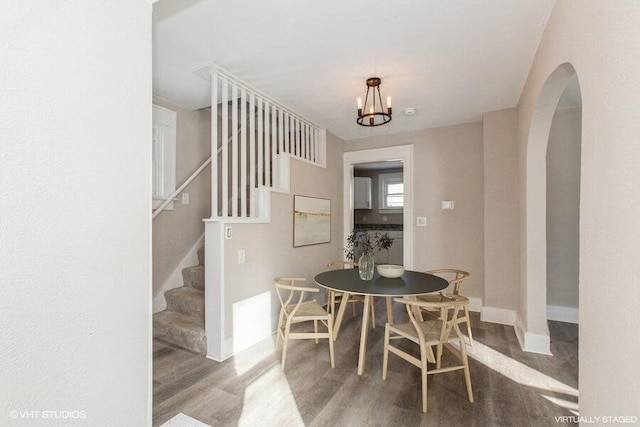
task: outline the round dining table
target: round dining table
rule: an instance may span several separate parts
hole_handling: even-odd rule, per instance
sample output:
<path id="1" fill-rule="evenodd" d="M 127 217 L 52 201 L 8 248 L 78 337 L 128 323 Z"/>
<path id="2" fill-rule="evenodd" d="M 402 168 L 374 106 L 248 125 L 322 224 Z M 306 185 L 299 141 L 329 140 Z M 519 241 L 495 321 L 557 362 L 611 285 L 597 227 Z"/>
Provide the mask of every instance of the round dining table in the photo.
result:
<path id="1" fill-rule="evenodd" d="M 364 304 L 357 375 L 362 375 L 364 368 L 371 298 L 377 296 L 386 298 L 388 323 L 393 324 L 392 303 L 392 297 L 410 297 L 440 291 L 446 288 L 449 284 L 446 280 L 437 276 L 415 271 L 407 270 L 398 278 L 384 278 L 375 270 L 373 279 L 368 281 L 360 279 L 358 269 L 349 268 L 323 272 L 315 276 L 314 280 L 321 287 L 345 294 L 341 300 L 337 316 L 334 322 L 334 340 L 337 338 L 350 294 L 363 295 L 365 299 Z"/>

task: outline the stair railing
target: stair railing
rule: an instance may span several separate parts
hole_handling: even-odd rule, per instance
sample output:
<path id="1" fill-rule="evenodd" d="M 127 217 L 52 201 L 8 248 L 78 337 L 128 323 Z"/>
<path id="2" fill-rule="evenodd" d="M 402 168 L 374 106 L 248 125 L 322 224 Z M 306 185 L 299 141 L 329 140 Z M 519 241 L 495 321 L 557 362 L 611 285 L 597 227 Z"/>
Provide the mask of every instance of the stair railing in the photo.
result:
<path id="1" fill-rule="evenodd" d="M 160 204 L 152 214 L 152 220 L 156 218 L 171 202 L 175 200 L 177 196 L 181 194 L 188 185 L 210 164 L 213 156 L 209 156 L 178 188 Z M 217 151 L 218 155 L 222 151 L 222 147 L 219 147 Z M 227 146 L 232 140 L 231 136 L 227 141 Z M 238 129 L 238 133 L 242 133 L 242 129 Z"/>
<path id="2" fill-rule="evenodd" d="M 211 81 L 212 117 L 217 117 L 220 110 L 222 119 L 219 125 L 217 120 L 212 120 L 212 146 L 218 146 L 218 140 L 231 139 L 231 144 L 223 144 L 222 149 L 216 153 L 217 159 L 212 162 L 212 218 L 219 217 L 227 219 L 263 219 L 267 210 L 264 204 L 264 191 L 288 191 L 288 183 L 283 185 L 284 177 L 288 177 L 288 171 L 280 169 L 288 167 L 290 157 L 321 167 L 326 167 L 326 132 L 263 93 L 217 66 L 207 69 Z M 230 135 L 230 127 L 244 129 L 246 133 Z"/>

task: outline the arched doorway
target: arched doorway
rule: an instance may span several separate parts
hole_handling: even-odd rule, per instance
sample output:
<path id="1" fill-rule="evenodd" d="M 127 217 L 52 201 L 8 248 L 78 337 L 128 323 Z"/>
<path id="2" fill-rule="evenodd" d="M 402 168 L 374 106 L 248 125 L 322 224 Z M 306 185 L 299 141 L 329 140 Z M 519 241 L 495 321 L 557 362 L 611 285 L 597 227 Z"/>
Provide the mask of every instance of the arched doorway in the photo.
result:
<path id="1" fill-rule="evenodd" d="M 547 79 L 541 91 L 539 99 L 533 114 L 526 147 L 526 184 L 525 189 L 526 205 L 525 216 L 526 220 L 525 239 L 525 259 L 524 284 L 526 291 L 526 307 L 521 307 L 526 324 L 524 325 L 525 333 L 523 345 L 525 350 L 549 354 L 550 345 L 547 318 L 548 249 L 547 242 L 547 202 L 548 196 L 547 185 L 547 156 L 551 127 L 559 102 L 569 83 L 575 81 L 575 90 L 580 91 L 575 68 L 569 62 L 559 66 Z"/>

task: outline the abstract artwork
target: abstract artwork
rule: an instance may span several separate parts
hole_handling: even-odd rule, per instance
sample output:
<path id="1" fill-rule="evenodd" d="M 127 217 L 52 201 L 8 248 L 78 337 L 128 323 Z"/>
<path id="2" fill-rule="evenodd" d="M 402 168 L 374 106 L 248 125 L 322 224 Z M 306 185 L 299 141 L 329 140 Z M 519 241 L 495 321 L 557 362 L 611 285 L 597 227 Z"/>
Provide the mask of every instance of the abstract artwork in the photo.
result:
<path id="1" fill-rule="evenodd" d="M 325 243 L 329 243 L 331 235 L 331 207 L 329 199 L 325 199 L 301 196 L 296 195 L 294 198 L 294 247 L 304 246 Z"/>

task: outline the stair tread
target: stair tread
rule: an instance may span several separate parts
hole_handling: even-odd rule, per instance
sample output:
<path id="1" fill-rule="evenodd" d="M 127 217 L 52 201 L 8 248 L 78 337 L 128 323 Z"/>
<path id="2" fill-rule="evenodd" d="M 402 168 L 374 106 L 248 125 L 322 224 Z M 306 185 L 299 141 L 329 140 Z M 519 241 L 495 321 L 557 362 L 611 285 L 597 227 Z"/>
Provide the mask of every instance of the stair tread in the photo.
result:
<path id="1" fill-rule="evenodd" d="M 196 300 L 200 299 L 204 299 L 204 291 L 200 289 L 187 286 L 182 286 L 182 287 L 171 289 L 165 292 L 165 298 L 178 296 L 178 297 L 191 299 Z"/>
<path id="2" fill-rule="evenodd" d="M 179 328 L 188 329 L 204 333 L 204 322 L 200 319 L 177 312 L 169 310 L 166 310 L 154 315 L 154 322 L 162 323 L 166 325 L 171 325 Z"/>
<path id="3" fill-rule="evenodd" d="M 202 354 L 206 354 L 206 337 L 203 320 L 170 310 L 166 310 L 154 315 L 154 319 L 153 332 L 154 338 L 158 338 L 189 350 Z"/>
<path id="4" fill-rule="evenodd" d="M 200 289 L 187 286 L 177 288 L 165 291 L 165 298 L 167 302 L 167 310 L 178 312 L 189 316 L 196 317 L 204 321 L 205 315 L 205 300 L 204 291 Z"/>
<path id="5" fill-rule="evenodd" d="M 183 280 L 185 285 L 193 288 L 202 289 L 204 288 L 204 265 L 198 265 L 185 268 L 182 271 Z"/>

